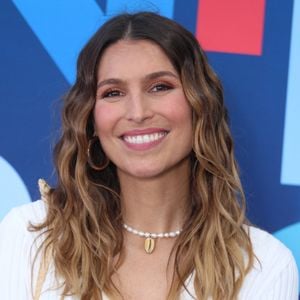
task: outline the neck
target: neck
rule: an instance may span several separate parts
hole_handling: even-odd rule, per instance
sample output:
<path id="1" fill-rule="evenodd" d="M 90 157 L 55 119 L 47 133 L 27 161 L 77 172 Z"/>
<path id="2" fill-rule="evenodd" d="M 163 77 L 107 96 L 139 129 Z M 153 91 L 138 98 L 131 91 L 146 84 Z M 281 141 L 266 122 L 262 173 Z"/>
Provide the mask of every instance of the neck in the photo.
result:
<path id="1" fill-rule="evenodd" d="M 119 177 L 121 189 L 122 213 L 124 222 L 130 226 L 138 230 L 152 232 L 167 232 L 181 229 L 188 211 L 190 196 L 190 166 L 188 161 L 181 166 L 181 170 L 171 171 L 165 174 L 151 178 L 138 178 L 119 172 Z"/>

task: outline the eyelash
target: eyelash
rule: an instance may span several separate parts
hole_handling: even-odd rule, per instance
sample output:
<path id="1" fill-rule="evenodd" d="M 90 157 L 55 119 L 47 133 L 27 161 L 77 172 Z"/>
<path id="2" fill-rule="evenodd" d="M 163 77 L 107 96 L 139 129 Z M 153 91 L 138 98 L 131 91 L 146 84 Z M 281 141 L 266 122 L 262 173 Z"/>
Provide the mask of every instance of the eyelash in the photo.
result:
<path id="1" fill-rule="evenodd" d="M 160 82 L 159 83 L 155 83 L 155 84 L 151 86 L 150 91 L 151 93 L 155 93 L 167 91 L 174 88 L 169 84 L 168 84 Z M 120 90 L 112 88 L 104 92 L 101 96 L 101 98 L 110 98 L 119 97 L 125 94 L 120 91 Z M 156 91 L 153 89 L 157 89 Z"/>
<path id="2" fill-rule="evenodd" d="M 158 88 L 159 86 L 159 90 L 155 91 L 152 92 L 163 92 L 174 88 L 169 84 L 164 83 L 160 82 L 155 84 L 151 87 L 150 91 L 151 89 L 151 92 L 154 88 Z"/>
<path id="3" fill-rule="evenodd" d="M 121 96 L 122 92 L 116 89 L 110 89 L 106 91 L 102 94 L 101 98 L 108 98 Z M 114 94 L 117 93 L 118 93 L 118 95 Z"/>

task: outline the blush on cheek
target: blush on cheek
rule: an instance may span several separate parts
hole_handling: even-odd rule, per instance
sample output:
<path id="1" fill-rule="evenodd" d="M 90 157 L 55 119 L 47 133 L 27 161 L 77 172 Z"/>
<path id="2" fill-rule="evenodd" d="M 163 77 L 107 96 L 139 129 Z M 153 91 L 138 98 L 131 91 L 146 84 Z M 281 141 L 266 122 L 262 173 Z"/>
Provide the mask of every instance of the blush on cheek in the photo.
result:
<path id="1" fill-rule="evenodd" d="M 176 122 L 174 123 L 180 124 L 189 122 L 192 123 L 192 110 L 188 103 L 185 100 L 181 99 L 179 101 L 175 102 L 176 104 L 175 106 L 174 103 L 173 103 L 167 106 L 168 113 L 167 111 L 166 113 L 167 115 L 172 117 L 172 120 Z"/>
<path id="2" fill-rule="evenodd" d="M 111 129 L 113 124 L 114 124 L 115 116 L 112 109 L 106 105 L 101 103 L 102 104 L 96 104 L 93 115 L 94 115 L 95 126 L 95 130 L 99 133 L 99 131 L 105 132 L 110 130 Z"/>

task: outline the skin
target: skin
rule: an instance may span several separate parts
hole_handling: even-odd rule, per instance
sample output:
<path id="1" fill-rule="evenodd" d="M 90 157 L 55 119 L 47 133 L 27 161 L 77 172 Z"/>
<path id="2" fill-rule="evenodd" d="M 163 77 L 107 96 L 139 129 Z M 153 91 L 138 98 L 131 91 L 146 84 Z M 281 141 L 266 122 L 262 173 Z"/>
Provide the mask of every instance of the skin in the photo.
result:
<path id="1" fill-rule="evenodd" d="M 98 84 L 96 104 L 94 109 L 95 131 L 99 138 L 104 151 L 109 158 L 116 166 L 121 188 L 122 213 L 125 223 L 139 230 L 153 232 L 164 232 L 173 231 L 181 228 L 189 207 L 189 189 L 190 167 L 189 155 L 192 149 L 192 113 L 190 105 L 185 97 L 179 75 L 161 48 L 152 42 L 141 40 L 137 41 L 121 40 L 106 49 L 100 61 L 98 72 Z M 125 259 L 114 278 L 116 284 L 126 299 L 165 299 L 170 284 L 172 269 L 167 269 L 167 262 L 175 239 L 158 239 L 156 243 L 156 250 L 150 255 L 144 252 L 144 239 L 124 231 L 124 247 Z M 150 143 L 134 144 L 126 142 L 126 138 L 141 135 L 150 134 L 160 133 L 160 139 Z"/>

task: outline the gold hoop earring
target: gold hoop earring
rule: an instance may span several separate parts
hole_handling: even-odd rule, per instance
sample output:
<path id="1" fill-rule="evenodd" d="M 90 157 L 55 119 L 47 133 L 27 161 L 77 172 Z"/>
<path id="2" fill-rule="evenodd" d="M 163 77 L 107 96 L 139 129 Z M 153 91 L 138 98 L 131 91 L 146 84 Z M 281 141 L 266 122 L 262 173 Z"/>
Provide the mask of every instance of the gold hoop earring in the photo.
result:
<path id="1" fill-rule="evenodd" d="M 89 140 L 87 152 L 87 161 L 90 167 L 95 170 L 100 171 L 104 170 L 109 164 L 110 161 L 101 148 L 99 140 L 100 139 L 96 136 L 93 137 L 93 138 Z M 97 154 L 97 158 L 98 157 L 102 156 L 100 154 L 102 151 L 104 158 L 105 156 L 104 161 L 102 161 L 95 163 L 92 158 L 93 156 L 93 154 Z M 95 147 L 97 141 L 99 145 Z"/>

